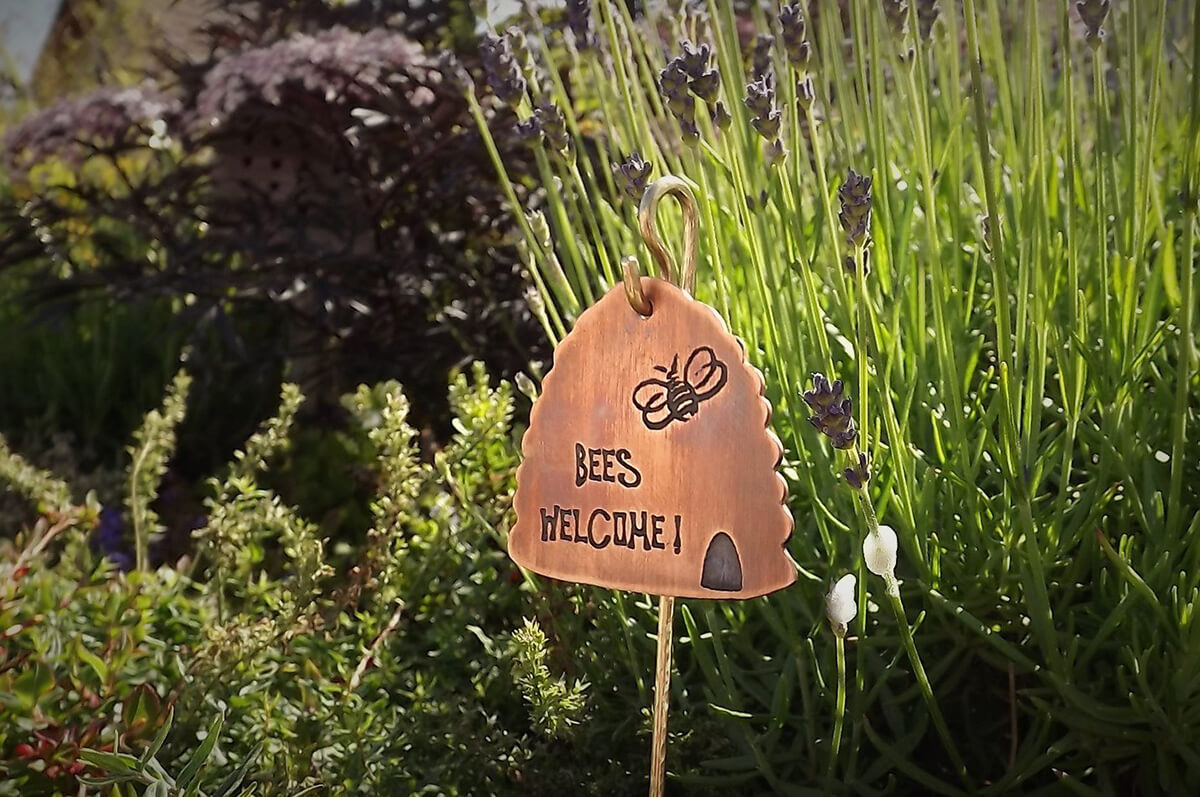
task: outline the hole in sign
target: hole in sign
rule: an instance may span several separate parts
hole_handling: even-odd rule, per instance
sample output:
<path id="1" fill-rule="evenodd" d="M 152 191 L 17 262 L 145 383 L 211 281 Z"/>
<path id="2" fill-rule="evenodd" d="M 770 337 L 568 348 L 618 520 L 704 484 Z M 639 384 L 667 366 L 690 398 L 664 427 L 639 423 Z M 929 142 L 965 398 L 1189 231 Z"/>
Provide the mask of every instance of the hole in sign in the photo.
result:
<path id="1" fill-rule="evenodd" d="M 717 533 L 710 542 L 704 558 L 701 580 L 701 587 L 717 591 L 740 591 L 742 587 L 742 569 L 736 548 L 730 536 L 723 531 Z"/>

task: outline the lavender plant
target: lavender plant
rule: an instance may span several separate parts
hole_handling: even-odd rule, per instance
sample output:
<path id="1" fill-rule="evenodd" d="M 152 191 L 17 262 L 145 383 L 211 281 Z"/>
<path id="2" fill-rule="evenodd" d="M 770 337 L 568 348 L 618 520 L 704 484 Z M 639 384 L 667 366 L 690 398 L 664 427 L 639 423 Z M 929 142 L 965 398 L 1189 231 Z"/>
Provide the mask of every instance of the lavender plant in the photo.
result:
<path id="1" fill-rule="evenodd" d="M 1195 563 L 1200 551 L 1196 482 L 1195 249 L 1200 123 L 1200 13 L 1164 2 L 1124 4 L 1061 1 L 1016 9 L 990 2 L 797 4 L 768 9 L 718 1 L 631 14 L 625 4 L 595 4 L 596 48 L 573 52 L 542 17 L 526 19 L 528 47 L 546 80 L 515 102 L 522 117 L 547 95 L 564 112 L 574 151 L 595 151 L 597 163 L 565 164 L 533 141 L 543 184 L 555 198 L 547 236 L 522 228 L 551 338 L 563 337 L 578 309 L 620 282 L 612 265 L 641 247 L 629 192 L 641 189 L 643 173 L 689 179 L 700 201 L 700 298 L 710 302 L 742 337 L 770 387 L 797 524 L 790 550 L 801 568 L 799 588 L 746 606 L 683 604 L 682 691 L 702 697 L 731 737 L 718 768 L 673 772 L 684 786 L 737 782 L 780 793 L 800 785 L 850 793 L 898 782 L 912 793 L 1008 792 L 1070 785 L 1080 792 L 1177 791 L 1200 777 L 1200 723 L 1183 707 L 1196 701 Z M 838 590 L 837 615 L 849 618 L 846 695 L 834 685 L 841 640 L 823 631 L 824 595 L 848 568 L 858 573 L 854 614 Z M 699 103 L 722 95 L 746 98 L 718 125 Z M 482 129 L 504 133 L 482 119 L 488 99 L 471 96 Z M 498 175 L 513 184 L 499 149 L 491 149 Z M 694 91 L 700 69 L 717 76 Z M 679 227 L 662 218 L 668 241 Z"/>

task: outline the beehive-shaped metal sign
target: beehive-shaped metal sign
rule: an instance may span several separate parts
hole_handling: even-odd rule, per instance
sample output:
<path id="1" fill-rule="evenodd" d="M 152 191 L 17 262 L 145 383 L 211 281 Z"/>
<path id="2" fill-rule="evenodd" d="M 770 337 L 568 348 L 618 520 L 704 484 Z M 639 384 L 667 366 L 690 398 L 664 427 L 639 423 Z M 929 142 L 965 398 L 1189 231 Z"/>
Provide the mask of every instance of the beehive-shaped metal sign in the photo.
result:
<path id="1" fill-rule="evenodd" d="M 619 286 L 582 314 L 556 353 L 525 435 L 515 503 L 517 520 L 509 536 L 509 555 L 524 567 L 553 578 L 668 596 L 729 599 L 759 596 L 793 584 L 797 570 L 784 549 L 793 524 L 785 505 L 787 486 L 777 471 L 783 448 L 769 428 L 770 411 L 761 374 L 746 362 L 744 348 L 715 311 L 667 281 L 641 277 L 642 289 L 654 310 L 646 317 L 633 310 Z"/>

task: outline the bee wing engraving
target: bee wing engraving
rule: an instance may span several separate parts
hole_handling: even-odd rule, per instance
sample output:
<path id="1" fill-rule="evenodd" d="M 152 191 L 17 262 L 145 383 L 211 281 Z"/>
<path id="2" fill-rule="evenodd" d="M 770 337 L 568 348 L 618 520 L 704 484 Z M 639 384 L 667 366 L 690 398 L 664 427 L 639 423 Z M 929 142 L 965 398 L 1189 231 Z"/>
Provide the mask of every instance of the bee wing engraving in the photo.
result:
<path id="1" fill-rule="evenodd" d="M 685 364 L 683 377 L 685 382 L 695 390 L 697 400 L 702 401 L 712 397 L 725 385 L 727 378 L 727 369 L 725 364 L 716 358 L 715 352 L 708 346 L 700 346 L 693 351 Z"/>
<path id="2" fill-rule="evenodd" d="M 636 386 L 633 395 L 633 404 L 641 411 L 644 424 L 651 430 L 658 430 L 664 428 L 674 419 L 668 404 L 668 383 L 663 380 L 652 378 L 643 381 Z"/>

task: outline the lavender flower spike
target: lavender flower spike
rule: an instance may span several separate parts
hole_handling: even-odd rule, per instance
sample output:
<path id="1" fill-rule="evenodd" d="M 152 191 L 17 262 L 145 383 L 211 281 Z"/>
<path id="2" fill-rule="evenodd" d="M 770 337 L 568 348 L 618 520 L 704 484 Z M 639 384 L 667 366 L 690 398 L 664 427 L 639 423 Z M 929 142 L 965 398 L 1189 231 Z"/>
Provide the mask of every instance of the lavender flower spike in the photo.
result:
<path id="1" fill-rule="evenodd" d="M 634 152 L 623 162 L 614 166 L 613 171 L 617 182 L 624 194 L 635 201 L 639 201 L 644 193 L 652 169 L 651 164 L 645 161 L 638 152 Z"/>
<path id="2" fill-rule="evenodd" d="M 526 82 L 512 50 L 508 39 L 489 33 L 484 36 L 480 46 L 481 60 L 488 83 L 495 95 L 503 102 L 514 108 L 518 106 L 526 90 Z"/>
<path id="3" fill-rule="evenodd" d="M 1093 49 L 1098 48 L 1105 34 L 1102 26 L 1110 10 L 1110 0 L 1076 0 L 1075 7 L 1087 30 L 1087 40 Z"/>
<path id="4" fill-rule="evenodd" d="M 784 45 L 788 61 L 798 72 L 806 72 L 811 55 L 811 50 L 807 37 L 806 24 L 801 12 L 800 3 L 794 3 L 782 7 L 778 16 Z"/>
<path id="5" fill-rule="evenodd" d="M 758 133 L 769 142 L 773 141 L 778 138 L 780 128 L 781 114 L 775 104 L 776 95 L 773 74 L 767 73 L 746 86 L 746 95 L 744 103 L 754 116 L 752 124 Z"/>
<path id="6" fill-rule="evenodd" d="M 566 21 L 573 34 L 576 47 L 579 51 L 586 51 L 594 49 L 597 45 L 597 41 L 592 24 L 590 0 L 566 0 Z"/>
<path id="7" fill-rule="evenodd" d="M 871 193 L 872 179 L 861 175 L 850 169 L 838 192 L 841 207 L 839 219 L 847 237 L 847 242 L 851 247 L 864 248 L 870 244 L 869 232 L 870 228 L 872 199 Z"/>
<path id="8" fill-rule="evenodd" d="M 805 401 L 815 414 L 809 418 L 813 426 L 829 437 L 836 448 L 843 449 L 851 448 L 857 440 L 857 430 L 852 414 L 852 400 L 844 395 L 844 384 L 840 379 L 831 383 L 823 374 L 814 373 L 812 377 L 813 389 L 802 394 Z"/>

